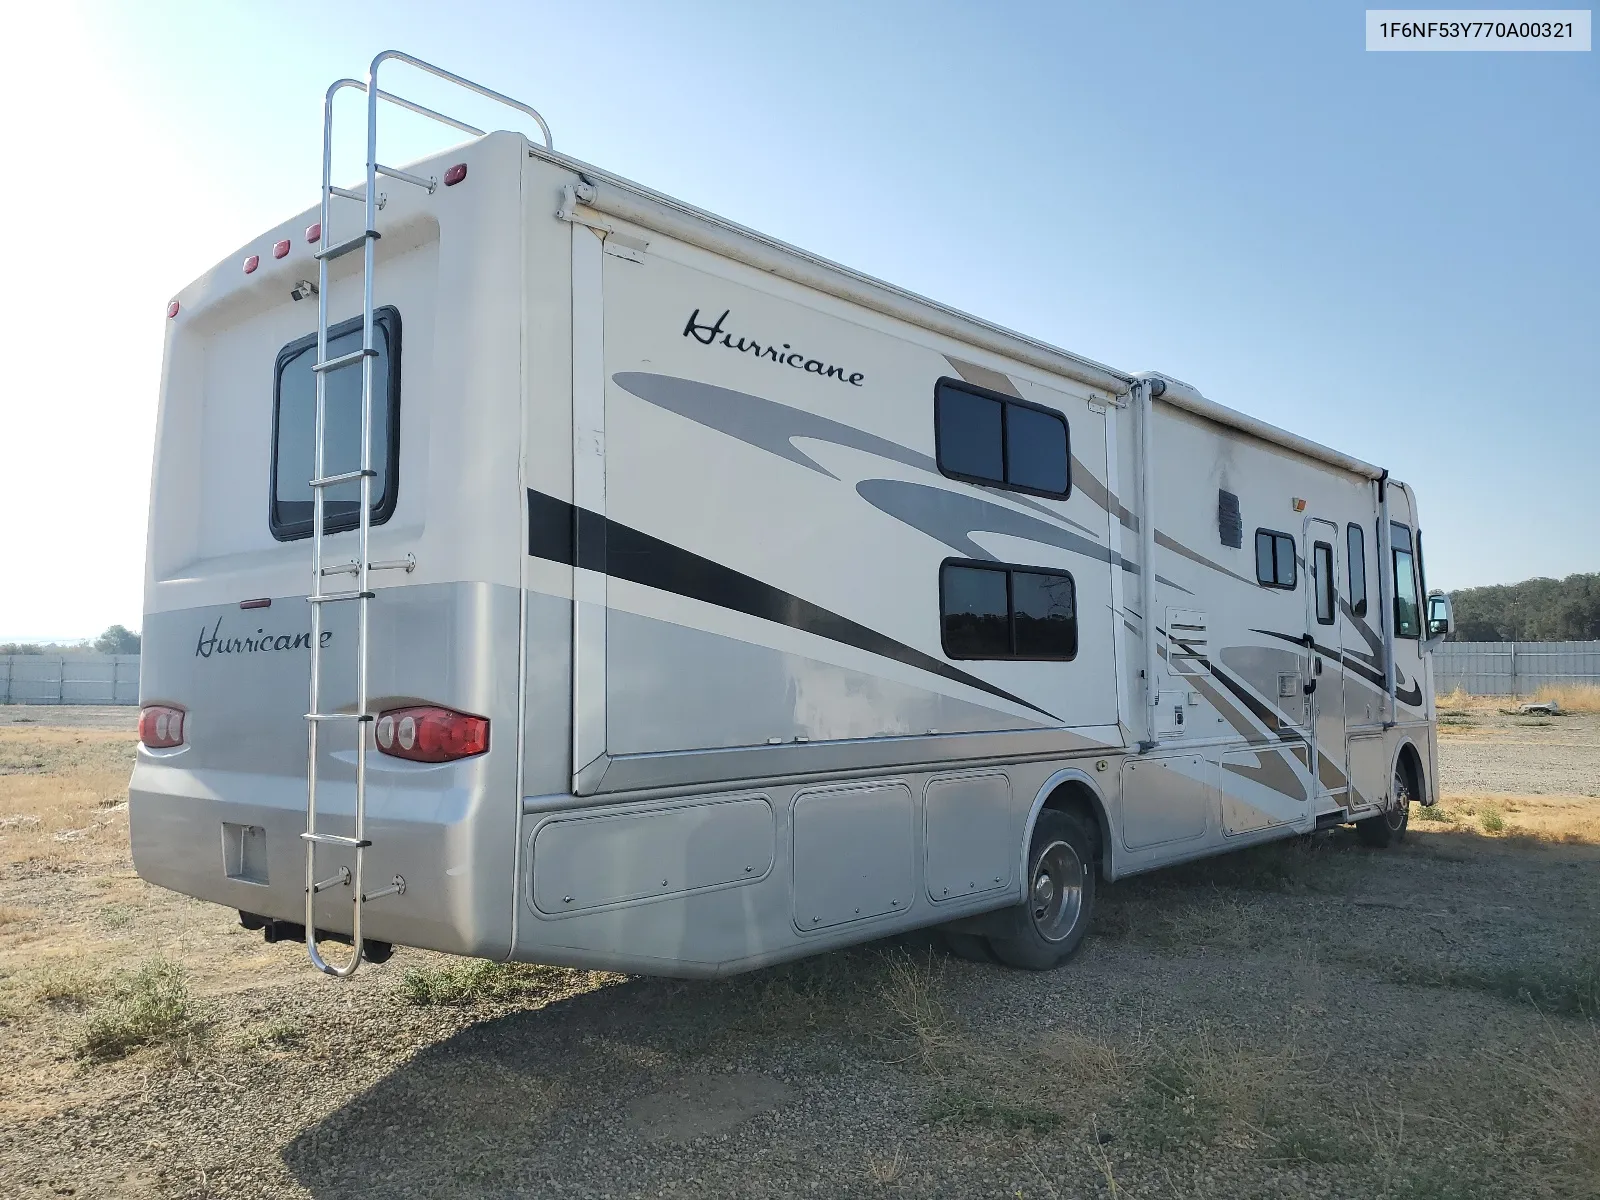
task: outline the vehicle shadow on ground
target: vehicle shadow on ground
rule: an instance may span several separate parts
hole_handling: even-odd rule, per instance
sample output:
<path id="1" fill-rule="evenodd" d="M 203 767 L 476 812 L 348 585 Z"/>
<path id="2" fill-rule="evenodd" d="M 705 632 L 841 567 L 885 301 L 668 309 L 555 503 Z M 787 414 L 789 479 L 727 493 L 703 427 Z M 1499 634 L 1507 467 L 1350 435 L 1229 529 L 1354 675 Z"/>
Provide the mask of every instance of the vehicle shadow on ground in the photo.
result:
<path id="1" fill-rule="evenodd" d="M 768 1148 L 783 1137 L 784 1114 L 826 1091 L 828 1079 L 864 1055 L 876 1059 L 853 1012 L 874 995 L 890 946 L 932 952 L 927 936 L 859 947 L 722 981 L 631 979 L 477 1022 L 422 1051 L 284 1147 L 282 1159 L 295 1178 L 315 1196 L 578 1194 L 632 1191 L 615 1173 L 666 1170 L 670 1176 L 695 1178 L 693 1143 L 730 1134 Z"/>

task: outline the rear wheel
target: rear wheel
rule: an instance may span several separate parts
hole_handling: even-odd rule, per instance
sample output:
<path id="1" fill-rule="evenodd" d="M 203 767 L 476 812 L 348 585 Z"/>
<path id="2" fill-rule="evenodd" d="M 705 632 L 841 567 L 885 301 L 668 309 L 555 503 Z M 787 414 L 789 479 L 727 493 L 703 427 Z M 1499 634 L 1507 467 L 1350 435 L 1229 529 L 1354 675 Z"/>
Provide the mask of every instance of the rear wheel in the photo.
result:
<path id="1" fill-rule="evenodd" d="M 1025 903 L 997 915 L 997 930 L 988 940 L 995 957 L 1009 966 L 1032 970 L 1049 970 L 1067 961 L 1080 946 L 1092 918 L 1096 890 L 1097 832 L 1077 815 L 1046 808 L 1037 818 L 1029 853 L 1028 897 Z"/>
<path id="2" fill-rule="evenodd" d="M 1355 826 L 1359 839 L 1363 844 L 1377 848 L 1385 848 L 1404 839 L 1409 823 L 1409 811 L 1413 797 L 1410 776 L 1403 762 L 1397 762 L 1392 783 L 1392 803 L 1386 811 L 1378 815 L 1356 822 Z"/>

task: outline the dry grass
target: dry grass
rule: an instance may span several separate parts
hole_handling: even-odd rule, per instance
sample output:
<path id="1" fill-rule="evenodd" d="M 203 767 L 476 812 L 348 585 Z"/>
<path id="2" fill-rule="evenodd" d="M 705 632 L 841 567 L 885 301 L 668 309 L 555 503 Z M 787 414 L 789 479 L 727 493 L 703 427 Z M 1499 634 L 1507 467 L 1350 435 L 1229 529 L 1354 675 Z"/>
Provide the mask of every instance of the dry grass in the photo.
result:
<path id="1" fill-rule="evenodd" d="M 1530 695 L 1517 696 L 1495 695 L 1476 695 L 1459 688 L 1436 697 L 1436 705 L 1442 724 L 1448 725 L 1452 717 L 1515 711 L 1523 703 L 1555 700 L 1564 712 L 1593 714 L 1600 713 L 1600 686 L 1590 685 L 1543 686 Z"/>
<path id="2" fill-rule="evenodd" d="M 1529 1128 L 1554 1152 L 1575 1195 L 1600 1195 L 1600 1027 L 1593 1024 L 1570 1033 L 1551 1028 L 1539 1053 L 1526 1060 L 1502 1059 L 1504 1073 L 1523 1082 L 1529 1093 L 1530 1107 L 1538 1118 Z"/>
<path id="3" fill-rule="evenodd" d="M 93 730 L 0 727 L 0 775 L 6 782 L 0 789 L 0 862 L 66 866 L 124 851 L 125 835 L 112 810 L 123 802 L 132 768 L 132 739 L 125 733 Z"/>
<path id="4" fill-rule="evenodd" d="M 1437 832 L 1472 832 L 1531 845 L 1600 846 L 1600 803 L 1590 796 L 1520 796 L 1486 793 L 1445 794 L 1433 808 L 1415 808 L 1413 829 L 1422 834 Z"/>

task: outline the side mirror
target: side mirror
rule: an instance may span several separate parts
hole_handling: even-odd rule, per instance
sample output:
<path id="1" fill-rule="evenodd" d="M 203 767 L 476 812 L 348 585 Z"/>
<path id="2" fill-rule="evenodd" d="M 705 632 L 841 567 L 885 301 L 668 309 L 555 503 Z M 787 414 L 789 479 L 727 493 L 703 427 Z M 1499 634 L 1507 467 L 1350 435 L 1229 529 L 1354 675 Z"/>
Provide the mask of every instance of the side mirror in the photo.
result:
<path id="1" fill-rule="evenodd" d="M 1429 640 L 1446 637 L 1454 628 L 1452 603 L 1450 596 L 1444 593 L 1433 593 L 1428 596 L 1427 609 L 1426 634 Z"/>

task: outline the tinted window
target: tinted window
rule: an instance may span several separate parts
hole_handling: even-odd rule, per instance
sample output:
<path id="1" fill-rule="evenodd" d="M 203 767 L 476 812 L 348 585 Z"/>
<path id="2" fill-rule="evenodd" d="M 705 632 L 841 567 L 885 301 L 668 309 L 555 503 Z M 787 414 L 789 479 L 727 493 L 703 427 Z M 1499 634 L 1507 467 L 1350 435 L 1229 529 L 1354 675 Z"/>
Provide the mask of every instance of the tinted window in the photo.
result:
<path id="1" fill-rule="evenodd" d="M 945 565 L 942 572 L 943 638 L 945 652 L 949 657 L 1007 658 L 1010 654 L 1008 580 L 1006 571 Z"/>
<path id="2" fill-rule="evenodd" d="M 1070 489 L 1070 449 L 1067 423 L 1062 414 L 963 383 L 944 378 L 936 385 L 936 453 L 939 470 L 952 477 L 1064 499 Z"/>
<path id="3" fill-rule="evenodd" d="M 998 401 L 957 388 L 940 388 L 937 394 L 937 435 L 939 467 L 948 473 L 998 481 L 1004 480 L 1003 433 L 1003 405 Z"/>
<path id="4" fill-rule="evenodd" d="M 1059 416 L 1011 404 L 1006 406 L 1006 481 L 1014 486 L 1055 494 L 1065 494 L 1068 489 L 1068 453 L 1066 424 Z"/>
<path id="5" fill-rule="evenodd" d="M 1350 608 L 1355 617 L 1364 617 L 1367 611 L 1367 594 L 1364 549 L 1364 533 L 1360 526 L 1352 523 L 1347 526 L 1348 587 Z"/>
<path id="6" fill-rule="evenodd" d="M 1289 535 L 1275 531 L 1261 529 L 1256 532 L 1256 558 L 1258 582 L 1264 586 L 1293 590 L 1297 584 L 1295 546 L 1295 540 Z"/>
<path id="7" fill-rule="evenodd" d="M 316 340 L 314 335 L 292 342 L 279 353 L 275 373 L 272 484 L 268 522 L 274 537 L 284 541 L 311 535 L 314 497 L 309 482 L 315 474 Z M 373 525 L 383 523 L 393 511 L 397 491 L 399 376 L 397 364 L 401 321 L 395 308 L 382 308 L 375 313 L 372 406 L 371 468 L 377 473 L 370 483 Z M 361 468 L 362 367 L 359 363 L 328 373 L 325 388 L 324 474 L 332 476 Z M 324 528 L 330 532 L 354 528 L 358 523 L 360 482 L 352 481 L 324 489 Z M 363 341 L 360 319 L 330 328 L 326 354 L 329 360 L 360 350 Z"/>
<path id="8" fill-rule="evenodd" d="M 1412 551 L 1412 540 L 1410 528 L 1397 522 L 1391 522 L 1391 542 L 1393 546 L 1395 590 L 1395 633 L 1396 637 L 1415 638 L 1420 636 L 1421 629 L 1418 599 L 1418 583 Z"/>
<path id="9" fill-rule="evenodd" d="M 941 596 L 944 651 L 951 658 L 1022 659 L 1071 659 L 1077 652 L 1077 630 L 1074 582 L 1067 573 L 1014 567 L 946 562 L 941 569 Z"/>
<path id="10" fill-rule="evenodd" d="M 1077 648 L 1074 583 L 1070 576 L 1017 570 L 1011 573 L 1015 648 L 1017 656 L 1027 658 L 1072 658 Z"/>
<path id="11" fill-rule="evenodd" d="M 1336 599 L 1335 592 L 1335 568 L 1333 547 L 1328 543 L 1319 541 L 1314 544 L 1312 571 L 1314 578 L 1316 613 L 1317 621 L 1322 624 L 1334 624 Z"/>

